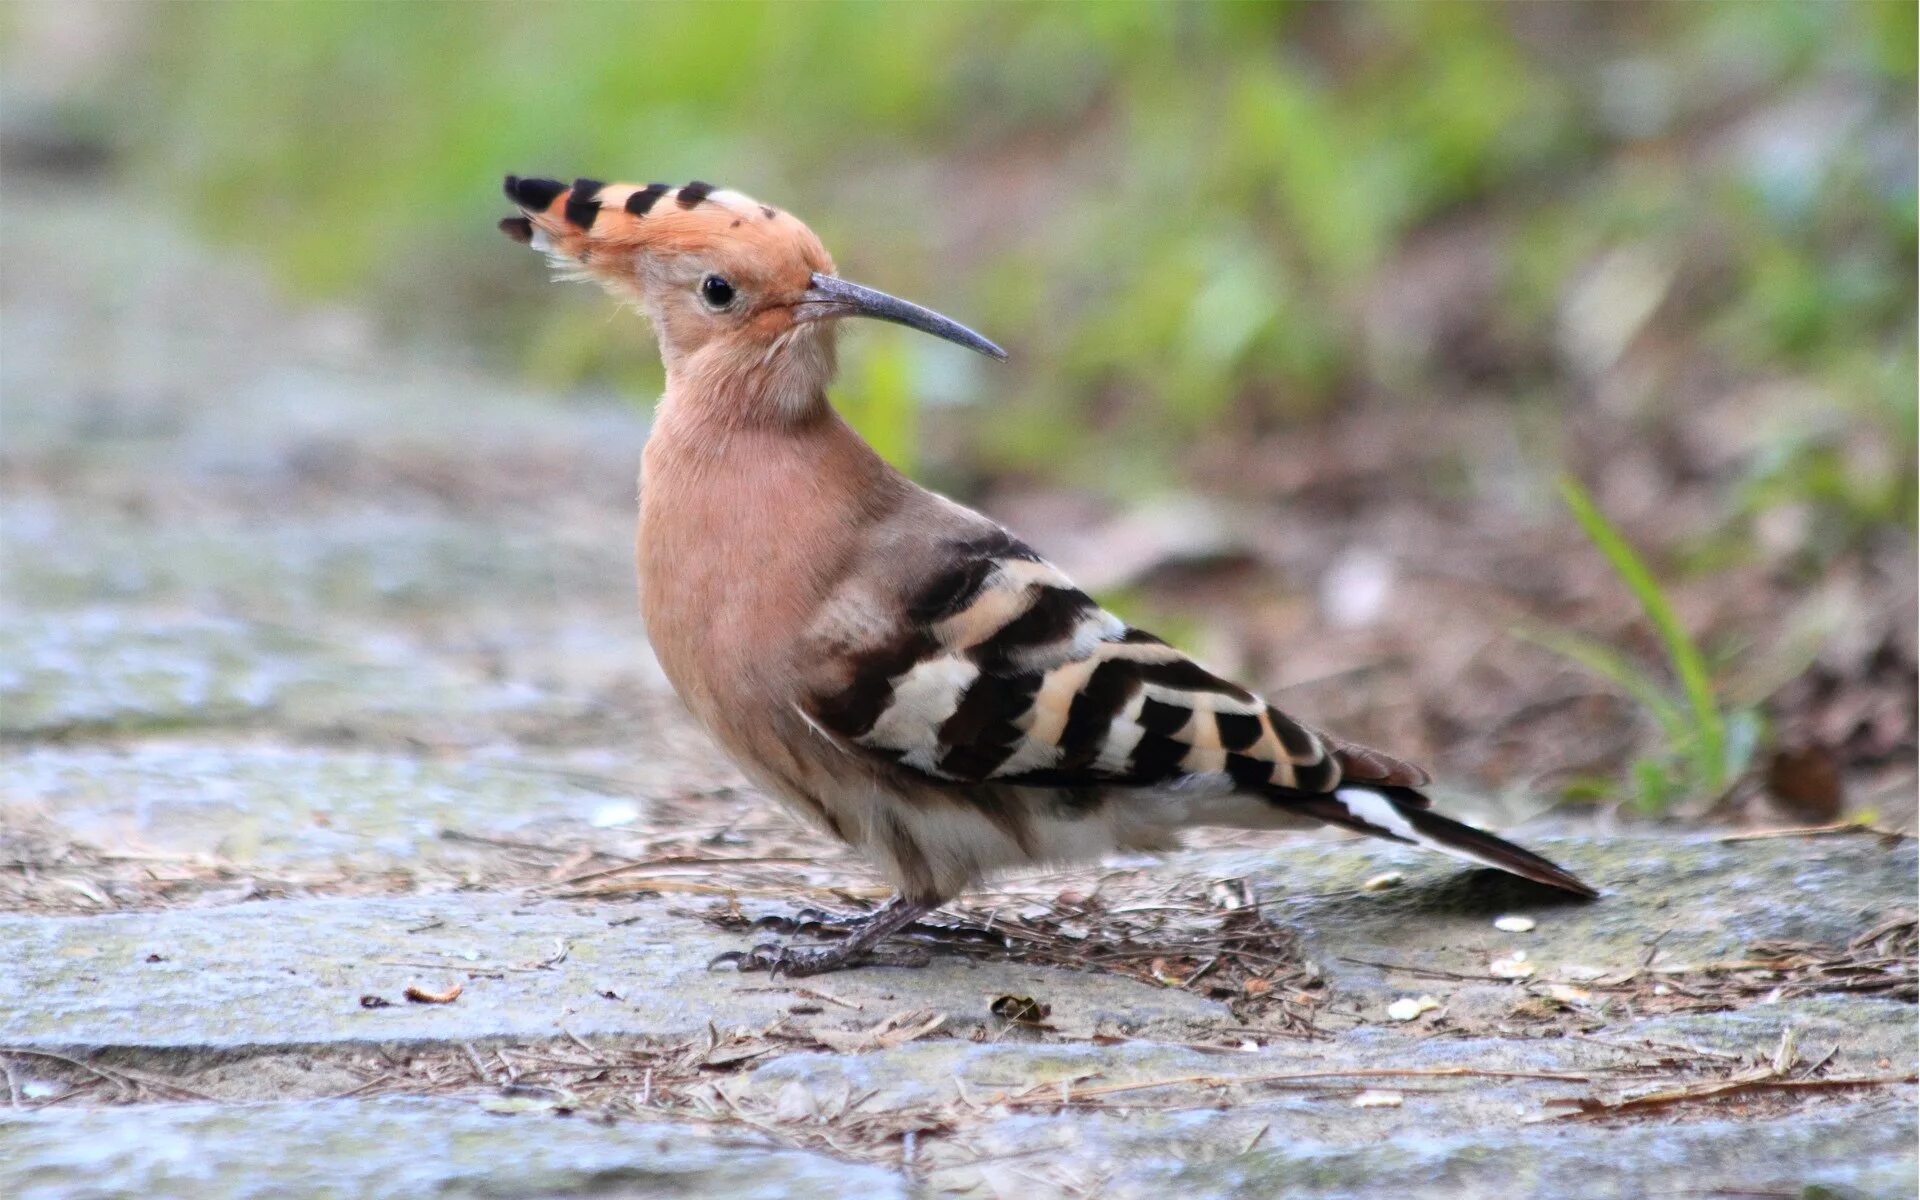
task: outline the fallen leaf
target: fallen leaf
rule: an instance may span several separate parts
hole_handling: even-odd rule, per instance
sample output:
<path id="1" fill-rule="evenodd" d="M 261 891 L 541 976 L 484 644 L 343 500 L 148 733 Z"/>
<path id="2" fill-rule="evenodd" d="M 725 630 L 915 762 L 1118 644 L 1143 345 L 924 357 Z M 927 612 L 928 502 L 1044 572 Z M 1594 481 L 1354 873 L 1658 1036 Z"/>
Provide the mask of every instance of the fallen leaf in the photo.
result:
<path id="1" fill-rule="evenodd" d="M 1038 1025 L 1050 1015 L 1050 1005 L 1039 1002 L 1032 997 L 1007 994 L 995 998 L 990 1005 L 990 1014 L 1016 1024 Z"/>
<path id="2" fill-rule="evenodd" d="M 499 1115 L 510 1115 L 533 1112 L 556 1112 L 564 1115 L 579 1107 L 581 1102 L 579 1097 L 563 1090 L 520 1084 L 504 1087 L 500 1094 L 481 1098 L 478 1106 L 484 1111 Z"/>
<path id="3" fill-rule="evenodd" d="M 1838 757 L 1825 746 L 1814 744 L 1776 750 L 1768 762 L 1765 771 L 1765 786 L 1777 802 L 1794 815 L 1814 823 L 1837 820 L 1844 807 L 1844 782 Z"/>
<path id="4" fill-rule="evenodd" d="M 1404 1022 L 1414 1020 L 1426 1012 L 1438 1009 L 1441 1005 L 1432 995 L 1423 995 L 1417 998 L 1405 997 L 1394 1001 L 1388 1006 L 1387 1013 L 1392 1020 Z"/>
<path id="5" fill-rule="evenodd" d="M 1544 995 L 1563 1005 L 1579 1008 L 1592 1006 L 1593 994 L 1587 990 L 1563 984 L 1554 983 L 1545 985 Z"/>
<path id="6" fill-rule="evenodd" d="M 1184 986 L 1186 981 L 1184 977 L 1173 975 L 1166 959 L 1162 957 L 1154 957 L 1149 964 L 1149 969 L 1152 976 L 1156 981 L 1168 986 L 1179 987 Z"/>
<path id="7" fill-rule="evenodd" d="M 1533 993 L 1525 993 L 1512 1003 L 1508 1014 L 1516 1019 L 1545 1020 L 1551 1019 L 1566 1011 L 1566 1007 L 1544 995 Z"/>

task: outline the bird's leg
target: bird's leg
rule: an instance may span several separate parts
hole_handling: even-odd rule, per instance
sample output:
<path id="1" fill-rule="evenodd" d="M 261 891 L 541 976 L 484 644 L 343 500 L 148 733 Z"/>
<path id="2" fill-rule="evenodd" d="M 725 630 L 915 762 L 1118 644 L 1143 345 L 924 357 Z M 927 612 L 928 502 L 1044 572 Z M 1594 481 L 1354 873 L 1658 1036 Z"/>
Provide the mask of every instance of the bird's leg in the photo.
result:
<path id="1" fill-rule="evenodd" d="M 794 977 L 818 974 L 857 965 L 925 966 L 930 957 L 918 948 L 888 952 L 875 949 L 876 944 L 931 912 L 936 905 L 908 900 L 905 896 L 896 894 L 885 906 L 856 925 L 843 940 L 828 946 L 804 949 L 770 944 L 757 946 L 748 951 L 732 951 L 714 958 L 708 968 L 731 962 L 741 972 L 762 970 Z"/>

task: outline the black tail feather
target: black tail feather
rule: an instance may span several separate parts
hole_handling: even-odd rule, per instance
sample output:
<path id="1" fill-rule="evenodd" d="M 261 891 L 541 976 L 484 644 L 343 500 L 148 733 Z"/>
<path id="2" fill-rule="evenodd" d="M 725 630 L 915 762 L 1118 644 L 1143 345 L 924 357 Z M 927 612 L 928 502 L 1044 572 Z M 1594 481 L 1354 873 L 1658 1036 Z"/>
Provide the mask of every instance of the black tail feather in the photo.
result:
<path id="1" fill-rule="evenodd" d="M 1326 794 L 1289 793 L 1283 798 L 1287 805 L 1327 822 L 1385 838 L 1421 845 L 1494 868 L 1585 898 L 1596 898 L 1599 892 L 1550 860 L 1494 835 L 1431 811 L 1425 796 L 1411 788 L 1378 785 L 1350 784 Z"/>

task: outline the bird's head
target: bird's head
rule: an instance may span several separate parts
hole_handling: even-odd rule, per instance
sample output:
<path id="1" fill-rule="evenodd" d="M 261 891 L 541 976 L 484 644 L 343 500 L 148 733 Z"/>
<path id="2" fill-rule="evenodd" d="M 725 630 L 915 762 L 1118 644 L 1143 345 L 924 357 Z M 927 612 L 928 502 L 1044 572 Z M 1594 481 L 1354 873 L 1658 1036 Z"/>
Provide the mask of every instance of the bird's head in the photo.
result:
<path id="1" fill-rule="evenodd" d="M 697 182 L 682 186 L 614 184 L 579 178 L 570 186 L 551 179 L 507 176 L 504 190 L 522 214 L 499 222 L 507 235 L 544 253 L 568 275 L 598 281 L 617 297 L 634 302 L 652 319 L 669 372 L 760 385 L 785 393 L 819 391 L 833 371 L 833 328 L 839 317 L 864 316 L 903 324 L 998 358 L 1006 357 L 998 346 L 956 322 L 903 300 L 838 278 L 831 258 L 813 231 L 792 215 L 732 191 Z"/>

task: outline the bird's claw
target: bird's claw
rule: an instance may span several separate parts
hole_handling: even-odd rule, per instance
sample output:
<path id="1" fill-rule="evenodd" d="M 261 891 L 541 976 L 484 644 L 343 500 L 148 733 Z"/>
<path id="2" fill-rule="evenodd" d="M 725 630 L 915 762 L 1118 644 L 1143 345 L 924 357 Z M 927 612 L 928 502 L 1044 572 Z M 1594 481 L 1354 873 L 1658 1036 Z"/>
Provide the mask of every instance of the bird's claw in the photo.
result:
<path id="1" fill-rule="evenodd" d="M 788 952 L 785 947 L 774 943 L 762 943 L 744 951 L 728 951 L 716 956 L 708 962 L 707 968 L 710 972 L 724 965 L 732 965 L 738 972 L 745 973 L 763 971 L 774 972 Z"/>
<path id="2" fill-rule="evenodd" d="M 832 931 L 846 930 L 859 923 L 842 915 L 811 907 L 803 907 L 790 916 L 779 914 L 767 914 L 751 922 L 748 928 L 754 931 L 770 931 L 786 936 L 798 934 L 812 936 Z"/>

